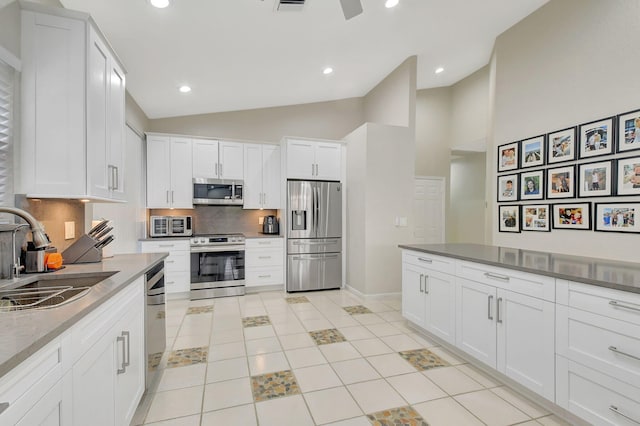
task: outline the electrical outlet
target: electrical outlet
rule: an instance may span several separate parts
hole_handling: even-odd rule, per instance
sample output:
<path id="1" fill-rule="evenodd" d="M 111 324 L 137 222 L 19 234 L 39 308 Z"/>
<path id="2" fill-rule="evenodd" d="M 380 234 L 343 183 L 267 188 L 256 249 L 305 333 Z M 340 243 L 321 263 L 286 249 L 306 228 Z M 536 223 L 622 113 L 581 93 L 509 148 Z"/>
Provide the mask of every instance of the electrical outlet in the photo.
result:
<path id="1" fill-rule="evenodd" d="M 65 230 L 65 240 L 74 239 L 75 237 L 75 223 L 74 221 L 64 222 Z"/>
<path id="2" fill-rule="evenodd" d="M 263 225 L 264 219 L 265 218 L 261 216 L 260 218 L 259 216 L 259 225 Z"/>

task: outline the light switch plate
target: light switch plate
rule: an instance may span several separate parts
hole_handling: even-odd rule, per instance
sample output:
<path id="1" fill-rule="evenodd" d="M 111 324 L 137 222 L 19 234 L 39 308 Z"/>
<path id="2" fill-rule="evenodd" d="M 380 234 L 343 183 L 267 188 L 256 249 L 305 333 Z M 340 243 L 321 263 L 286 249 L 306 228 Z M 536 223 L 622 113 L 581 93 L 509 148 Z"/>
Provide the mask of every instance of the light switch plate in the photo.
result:
<path id="1" fill-rule="evenodd" d="M 74 239 L 75 237 L 75 222 L 71 221 L 70 222 L 66 222 L 64 223 L 65 227 L 65 240 Z"/>

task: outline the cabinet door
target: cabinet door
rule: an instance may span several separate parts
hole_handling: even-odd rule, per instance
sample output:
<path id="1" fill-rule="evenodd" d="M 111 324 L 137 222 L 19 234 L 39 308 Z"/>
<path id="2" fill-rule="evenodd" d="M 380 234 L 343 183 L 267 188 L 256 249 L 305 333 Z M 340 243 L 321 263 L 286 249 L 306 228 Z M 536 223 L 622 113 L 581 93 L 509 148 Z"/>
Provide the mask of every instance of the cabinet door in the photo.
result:
<path id="1" fill-rule="evenodd" d="M 31 426 L 35 425 L 46 426 L 62 426 L 72 424 L 72 417 L 73 381 L 72 374 L 68 373 L 49 390 L 45 394 L 16 424 L 16 426 Z"/>
<path id="2" fill-rule="evenodd" d="M 112 58 L 110 69 L 110 90 L 109 103 L 110 107 L 109 116 L 109 165 L 111 166 L 108 171 L 111 175 L 111 193 L 110 198 L 118 200 L 126 200 L 125 183 L 125 165 L 126 159 L 125 136 L 125 85 L 126 81 L 124 72 Z"/>
<path id="3" fill-rule="evenodd" d="M 245 144 L 244 149 L 244 162 L 245 166 L 243 196 L 244 200 L 243 209 L 257 209 L 262 208 L 263 178 L 263 162 L 262 158 L 263 152 L 261 145 L 253 144 Z"/>
<path id="4" fill-rule="evenodd" d="M 456 278 L 456 346 L 488 365 L 496 369 L 496 327 L 495 323 L 496 313 L 495 309 L 496 297 L 496 288 L 491 286 L 460 278 Z"/>
<path id="5" fill-rule="evenodd" d="M 425 328 L 432 333 L 450 343 L 455 345 L 455 278 L 454 276 L 431 270 L 425 270 L 424 290 L 426 294 L 426 314 L 425 318 L 426 324 Z"/>
<path id="6" fill-rule="evenodd" d="M 90 26 L 87 72 L 87 162 L 88 193 L 93 196 L 105 198 L 109 198 L 112 184 L 109 163 L 109 126 L 108 122 L 109 112 L 110 76 L 110 65 L 109 52 L 106 45 L 94 29 Z"/>
<path id="7" fill-rule="evenodd" d="M 170 204 L 172 208 L 193 208 L 193 194 L 192 171 L 192 148 L 190 139 L 178 138 L 171 138 L 171 151 L 170 156 L 171 170 L 170 177 L 171 181 L 170 190 Z"/>
<path id="8" fill-rule="evenodd" d="M 322 180 L 331 180 L 340 181 L 341 171 L 341 145 L 336 143 L 331 143 L 317 142 L 315 148 L 315 162 L 316 166 L 315 179 Z"/>
<path id="9" fill-rule="evenodd" d="M 262 171 L 263 207 L 266 209 L 281 209 L 281 152 L 279 146 L 271 145 L 264 145 L 262 157 Z"/>
<path id="10" fill-rule="evenodd" d="M 193 151 L 193 178 L 208 179 L 215 179 L 219 178 L 219 174 L 218 141 L 208 140 L 199 140 L 195 139 L 192 141 Z"/>
<path id="11" fill-rule="evenodd" d="M 315 155 L 315 146 L 314 142 L 298 140 L 289 140 L 287 146 L 287 177 L 297 179 L 314 179 Z"/>
<path id="12" fill-rule="evenodd" d="M 170 168 L 171 162 L 170 158 L 171 154 L 170 138 L 160 137 L 147 137 L 147 208 L 170 208 L 170 189 L 171 183 Z"/>
<path id="13" fill-rule="evenodd" d="M 243 143 L 227 142 L 220 142 L 219 144 L 220 168 L 220 178 L 230 180 L 230 179 L 237 180 L 242 180 L 244 175 L 243 170 Z"/>
<path id="14" fill-rule="evenodd" d="M 410 321 L 421 327 L 425 327 L 425 310 L 424 277 L 424 270 L 411 264 L 403 263 L 402 276 L 402 313 L 405 318 Z"/>
<path id="15" fill-rule="evenodd" d="M 142 297 L 136 299 L 131 308 L 130 314 L 122 321 L 118 330 L 124 339 L 125 359 L 122 359 L 122 354 L 118 354 L 118 368 L 122 361 L 126 361 L 125 373 L 116 375 L 115 398 L 116 424 L 129 425 L 132 419 L 145 388 L 145 370 L 146 366 L 145 357 L 144 314 L 143 307 L 144 301 Z M 140 283 L 136 285 L 144 285 Z"/>
<path id="16" fill-rule="evenodd" d="M 504 290 L 498 290 L 496 315 L 497 329 L 497 370 L 553 402 L 555 398 L 554 367 L 555 345 L 555 305 L 550 302 Z"/>

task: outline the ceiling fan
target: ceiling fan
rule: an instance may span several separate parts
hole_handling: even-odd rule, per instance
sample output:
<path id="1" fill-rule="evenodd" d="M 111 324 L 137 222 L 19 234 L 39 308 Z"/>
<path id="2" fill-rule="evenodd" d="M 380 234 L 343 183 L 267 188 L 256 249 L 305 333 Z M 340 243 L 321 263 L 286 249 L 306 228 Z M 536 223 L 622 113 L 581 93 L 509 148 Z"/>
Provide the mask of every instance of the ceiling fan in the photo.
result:
<path id="1" fill-rule="evenodd" d="M 348 20 L 356 16 L 360 15 L 363 11 L 361 0 L 339 0 L 346 20 Z M 277 10 L 298 9 L 304 6 L 306 0 L 276 0 L 276 6 Z"/>

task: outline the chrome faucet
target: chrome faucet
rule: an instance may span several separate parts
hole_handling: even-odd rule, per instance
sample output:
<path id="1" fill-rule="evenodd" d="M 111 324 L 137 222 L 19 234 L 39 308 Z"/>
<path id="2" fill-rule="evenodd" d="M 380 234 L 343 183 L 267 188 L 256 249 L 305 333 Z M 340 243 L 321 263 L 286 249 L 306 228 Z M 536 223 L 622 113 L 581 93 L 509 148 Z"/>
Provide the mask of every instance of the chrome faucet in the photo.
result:
<path id="1" fill-rule="evenodd" d="M 0 213 L 9 213 L 23 218 L 28 224 L 31 230 L 33 243 L 35 248 L 45 248 L 51 244 L 45 232 L 44 228 L 32 215 L 25 211 L 17 208 L 0 206 Z M 12 270 L 14 277 L 19 277 L 20 267 L 19 254 L 16 260 L 15 258 Z M 12 242 L 14 253 L 17 251 L 15 246 L 16 242 L 15 235 L 17 229 L 13 232 Z"/>

